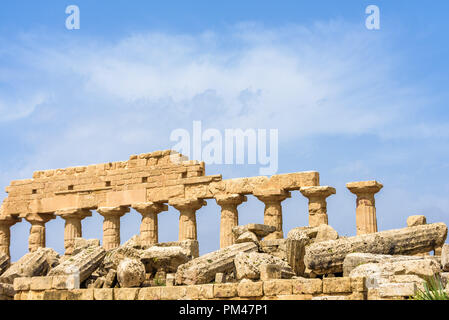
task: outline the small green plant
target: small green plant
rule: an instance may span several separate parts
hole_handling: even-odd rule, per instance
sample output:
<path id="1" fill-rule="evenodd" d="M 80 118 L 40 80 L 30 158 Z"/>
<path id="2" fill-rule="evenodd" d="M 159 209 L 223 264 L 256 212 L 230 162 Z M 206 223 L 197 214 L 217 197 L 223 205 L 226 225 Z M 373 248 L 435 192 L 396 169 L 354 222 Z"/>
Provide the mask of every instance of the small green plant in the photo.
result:
<path id="1" fill-rule="evenodd" d="M 164 283 L 166 282 L 158 278 L 155 278 L 154 281 L 154 285 L 157 286 L 163 286 L 167 285 Z"/>
<path id="2" fill-rule="evenodd" d="M 446 292 L 444 287 L 440 276 L 435 276 L 427 278 L 424 284 L 424 290 L 418 289 L 417 293 L 413 296 L 412 300 L 449 300 L 449 296 Z"/>

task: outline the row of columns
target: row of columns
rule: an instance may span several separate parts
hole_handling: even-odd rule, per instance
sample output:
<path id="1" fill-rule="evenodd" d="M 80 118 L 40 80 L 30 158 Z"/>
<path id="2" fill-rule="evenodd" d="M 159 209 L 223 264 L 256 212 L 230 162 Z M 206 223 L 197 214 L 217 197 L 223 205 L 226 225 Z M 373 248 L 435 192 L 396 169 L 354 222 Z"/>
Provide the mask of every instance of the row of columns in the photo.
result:
<path id="1" fill-rule="evenodd" d="M 47 214 L 30 214 L 23 217 L 31 224 L 29 240 L 29 251 L 34 251 L 40 247 L 45 247 L 45 223 L 58 216 L 65 220 L 64 245 L 67 256 L 73 253 L 75 238 L 82 236 L 82 220 L 92 215 L 91 211 L 87 209 L 66 209 L 57 211 L 55 215 Z M 356 209 L 356 215 L 357 235 L 367 233 L 377 232 L 377 225 L 374 195 L 382 188 L 381 184 L 375 181 L 347 183 L 347 188 L 357 196 Z M 233 227 L 238 226 L 238 206 L 247 200 L 246 196 L 239 194 L 216 195 L 216 202 L 221 208 L 220 237 L 220 249 L 234 244 Z M 264 203 L 264 224 L 274 226 L 277 230 L 269 235 L 264 239 L 283 239 L 282 201 L 291 197 L 291 193 L 284 190 L 271 190 L 270 192 L 254 193 L 257 198 Z M 168 204 L 174 207 L 180 212 L 179 221 L 179 241 L 188 240 L 197 240 L 197 234 L 196 211 L 207 204 L 203 199 L 171 199 Z M 327 205 L 326 198 L 336 193 L 334 188 L 326 186 L 301 187 L 300 192 L 308 198 L 309 226 L 315 227 L 321 224 L 328 224 Z M 141 240 L 145 246 L 158 243 L 158 214 L 168 210 L 168 205 L 161 203 L 148 202 L 135 204 L 131 207 L 142 215 L 142 220 L 140 230 Z M 103 228 L 103 246 L 107 251 L 120 246 L 120 218 L 131 210 L 126 206 L 118 207 L 100 207 L 96 211 L 104 217 Z M 0 216 L 0 253 L 9 254 L 10 240 L 10 227 L 22 219 L 8 216 Z"/>

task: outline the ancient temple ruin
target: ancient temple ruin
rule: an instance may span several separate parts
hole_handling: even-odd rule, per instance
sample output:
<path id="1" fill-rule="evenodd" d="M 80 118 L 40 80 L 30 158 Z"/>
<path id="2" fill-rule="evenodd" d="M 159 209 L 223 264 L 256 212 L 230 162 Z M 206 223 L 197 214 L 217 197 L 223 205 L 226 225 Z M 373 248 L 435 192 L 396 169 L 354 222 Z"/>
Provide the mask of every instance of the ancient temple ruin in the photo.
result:
<path id="1" fill-rule="evenodd" d="M 337 192 L 332 186 L 320 186 L 319 173 L 315 171 L 299 172 L 266 176 L 223 179 L 221 175 L 206 175 L 204 162 L 191 161 L 177 152 L 166 150 L 132 156 L 126 161 L 34 172 L 32 179 L 12 181 L 6 189 L 8 196 L 2 204 L 0 214 L 0 298 L 29 299 L 66 299 L 70 295 L 77 299 L 184 299 L 188 298 L 205 299 L 244 297 L 272 297 L 300 299 L 321 299 L 323 295 L 360 299 L 410 296 L 423 279 L 409 278 L 398 281 L 404 291 L 398 295 L 396 278 L 382 279 L 371 288 L 363 270 L 359 270 L 359 264 L 403 263 L 409 261 L 416 264 L 411 272 L 439 273 L 441 269 L 449 271 L 449 245 L 442 248 L 447 235 L 447 226 L 443 223 L 427 224 L 424 216 L 412 216 L 407 221 L 408 228 L 378 232 L 374 195 L 384 187 L 377 181 L 350 182 L 345 186 L 356 196 L 355 217 L 357 235 L 353 237 L 341 237 L 328 225 L 327 198 Z M 220 236 L 220 250 L 199 257 L 197 235 L 196 211 L 207 204 L 207 199 L 214 199 L 221 209 Z M 282 203 L 295 190 L 308 199 L 309 225 L 292 229 L 286 237 L 283 228 Z M 23 221 L 30 222 L 29 253 L 10 267 L 10 226 Z M 158 215 L 168 210 L 169 205 L 179 211 L 179 241 L 168 243 L 158 243 Z M 59 217 L 65 220 L 64 244 L 65 254 L 61 257 L 53 250 L 45 247 L 45 223 Z M 239 225 L 238 207 L 252 195 L 264 203 L 264 224 Z M 140 234 L 121 246 L 120 231 L 120 218 L 133 208 L 142 215 Z M 82 239 L 82 220 L 92 215 L 94 211 L 103 216 L 103 242 Z M 141 279 L 134 284 L 119 279 L 128 272 L 139 272 Z M 77 270 L 78 284 L 74 285 L 73 270 Z M 435 258 L 426 258 L 429 251 L 435 251 Z M 166 288 L 157 287 L 161 278 Z"/>

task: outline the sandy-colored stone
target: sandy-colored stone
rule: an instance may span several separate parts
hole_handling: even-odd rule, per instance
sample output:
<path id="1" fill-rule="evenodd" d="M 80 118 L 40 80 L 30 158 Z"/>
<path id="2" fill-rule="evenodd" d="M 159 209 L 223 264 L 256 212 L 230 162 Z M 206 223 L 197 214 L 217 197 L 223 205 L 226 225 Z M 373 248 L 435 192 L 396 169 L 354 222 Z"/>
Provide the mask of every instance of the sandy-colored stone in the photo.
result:
<path id="1" fill-rule="evenodd" d="M 335 240 L 339 238 L 339 236 L 337 232 L 330 226 L 326 224 L 322 224 L 318 226 L 318 228 L 317 235 L 315 239 L 315 242 L 318 242 L 330 240 Z"/>
<path id="2" fill-rule="evenodd" d="M 294 276 L 294 272 L 287 262 L 279 258 L 265 253 L 251 252 L 247 253 L 241 252 L 236 255 L 234 261 L 236 273 L 237 280 L 246 279 L 251 279 L 256 280 L 260 278 L 260 266 L 266 264 L 274 265 L 278 265 L 280 268 L 281 275 L 290 275 L 290 277 Z"/>
<path id="3" fill-rule="evenodd" d="M 264 295 L 270 296 L 283 295 L 288 295 L 292 294 L 292 281 L 290 280 L 284 280 L 280 279 L 282 280 L 274 280 L 264 281 L 263 283 L 263 287 Z"/>
<path id="4" fill-rule="evenodd" d="M 142 284 L 145 279 L 145 268 L 142 262 L 138 260 L 134 259 L 130 259 L 126 258 L 127 259 L 122 260 L 118 266 L 117 271 L 117 279 L 120 284 L 120 287 L 125 288 L 138 287 Z"/>
<path id="5" fill-rule="evenodd" d="M 136 300 L 140 289 L 138 288 L 114 288 L 114 300 Z"/>
<path id="6" fill-rule="evenodd" d="M 143 262 L 146 268 L 147 272 L 155 272 L 159 270 L 163 270 L 170 273 L 175 273 L 180 265 L 184 264 L 193 259 L 184 248 L 177 246 L 167 247 L 163 247 L 153 246 L 143 251 L 140 256 L 140 260 Z"/>
<path id="7" fill-rule="evenodd" d="M 322 282 L 323 284 L 323 293 L 326 294 L 348 293 L 352 292 L 351 283 L 351 279 L 348 277 L 336 277 L 334 278 L 323 278 Z"/>
<path id="8" fill-rule="evenodd" d="M 380 297 L 385 298 L 404 296 L 406 297 L 413 296 L 415 293 L 417 289 L 416 290 L 416 285 L 417 284 L 408 282 L 409 283 L 391 283 L 381 284 L 379 287 L 379 293 Z"/>
<path id="9" fill-rule="evenodd" d="M 327 205 L 326 198 L 333 194 L 337 193 L 334 188 L 327 186 L 312 186 L 310 187 L 301 187 L 300 191 L 304 196 L 308 198 L 309 202 L 309 226 L 314 227 L 318 226 L 322 224 L 328 224 Z"/>
<path id="10" fill-rule="evenodd" d="M 238 283 L 225 283 L 221 284 L 214 284 L 213 288 L 214 292 L 214 297 L 217 298 L 229 298 L 237 296 L 237 291 Z"/>
<path id="11" fill-rule="evenodd" d="M 254 282 L 250 280 L 244 280 L 240 281 L 237 288 L 238 296 L 241 297 L 259 297 L 263 295 L 263 282 L 259 281 L 258 282 Z"/>
<path id="12" fill-rule="evenodd" d="M 343 263 L 346 255 L 356 252 L 379 254 L 403 254 L 408 255 L 430 251 L 436 246 L 441 246 L 445 241 L 447 234 L 447 226 L 443 223 L 435 223 L 420 226 L 391 230 L 370 234 L 365 234 L 353 237 L 344 238 L 314 243 L 307 247 L 304 260 L 306 267 L 318 274 L 325 274 L 343 272 Z"/>
<path id="13" fill-rule="evenodd" d="M 292 279 L 292 289 L 293 294 L 318 294 L 323 292 L 323 283 L 321 279 L 314 279 L 300 278 L 298 279 Z"/>
<path id="14" fill-rule="evenodd" d="M 93 290 L 94 300 L 114 300 L 114 290 L 111 288 L 101 288 L 99 289 L 95 289 Z"/>
<path id="15" fill-rule="evenodd" d="M 416 215 L 412 216 L 409 216 L 407 219 L 407 227 L 411 227 L 421 225 L 423 225 L 427 223 L 426 218 L 424 215 Z"/>

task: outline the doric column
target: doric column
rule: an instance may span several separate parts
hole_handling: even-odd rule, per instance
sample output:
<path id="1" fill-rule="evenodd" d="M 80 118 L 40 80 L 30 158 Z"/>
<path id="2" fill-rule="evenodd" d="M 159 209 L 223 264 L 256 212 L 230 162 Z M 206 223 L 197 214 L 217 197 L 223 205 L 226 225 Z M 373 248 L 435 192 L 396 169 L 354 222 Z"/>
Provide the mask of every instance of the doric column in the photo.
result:
<path id="1" fill-rule="evenodd" d="M 253 194 L 261 201 L 264 202 L 265 206 L 264 213 L 264 224 L 269 225 L 276 227 L 276 231 L 263 238 L 267 240 L 274 239 L 283 239 L 283 224 L 282 209 L 281 202 L 288 198 L 292 197 L 291 196 L 290 192 L 283 190 L 268 190 L 266 191 L 257 191 Z"/>
<path id="2" fill-rule="evenodd" d="M 149 246 L 158 243 L 158 213 L 168 210 L 168 206 L 162 203 L 146 202 L 148 203 L 139 203 L 132 205 L 133 210 L 134 209 L 142 215 L 142 220 L 140 230 L 140 240 L 143 245 Z"/>
<path id="3" fill-rule="evenodd" d="M 383 185 L 376 181 L 364 181 L 360 182 L 355 182 L 347 183 L 346 186 L 352 193 L 356 194 L 357 198 L 356 207 L 356 221 L 357 235 L 377 232 L 377 220 L 376 215 L 375 200 L 374 195 L 382 189 Z"/>
<path id="4" fill-rule="evenodd" d="M 23 216 L 31 225 L 29 239 L 29 251 L 32 252 L 36 251 L 39 247 L 46 247 L 46 233 L 45 224 L 52 219 L 57 218 L 53 214 L 31 213 Z"/>
<path id="5" fill-rule="evenodd" d="M 20 220 L 22 219 L 11 216 L 4 215 L 0 215 L 0 254 L 4 254 L 8 255 L 9 258 L 10 256 L 10 227 L 16 223 L 22 221 Z"/>
<path id="6" fill-rule="evenodd" d="M 206 201 L 199 199 L 170 199 L 168 204 L 174 207 L 180 212 L 179 225 L 179 241 L 188 240 L 197 240 L 197 232 L 196 215 L 196 211 L 202 207 L 207 205 Z"/>
<path id="7" fill-rule="evenodd" d="M 117 207 L 100 207 L 96 211 L 104 217 L 103 228 L 103 248 L 106 250 L 114 249 L 120 246 L 120 219 L 122 216 L 130 211 L 129 207 L 121 206 Z"/>
<path id="8" fill-rule="evenodd" d="M 71 255 L 73 251 L 74 247 L 75 238 L 82 237 L 82 227 L 81 220 L 92 215 L 91 210 L 74 208 L 70 209 L 58 210 L 55 214 L 59 216 L 65 220 L 64 241 L 65 255 Z"/>
<path id="9" fill-rule="evenodd" d="M 308 206 L 309 216 L 309 226 L 314 227 L 318 226 L 321 224 L 328 224 L 327 205 L 326 198 L 333 194 L 337 193 L 336 192 L 335 188 L 327 186 L 314 186 L 310 187 L 301 187 L 300 191 L 304 196 L 308 198 L 309 202 Z"/>
<path id="10" fill-rule="evenodd" d="M 225 195 L 217 195 L 215 198 L 217 203 L 221 208 L 220 236 L 220 248 L 224 248 L 231 245 L 235 242 L 234 236 L 232 230 L 233 227 L 238 226 L 238 213 L 237 206 L 244 202 L 248 201 L 247 200 L 246 196 L 238 194 L 227 194 Z"/>

